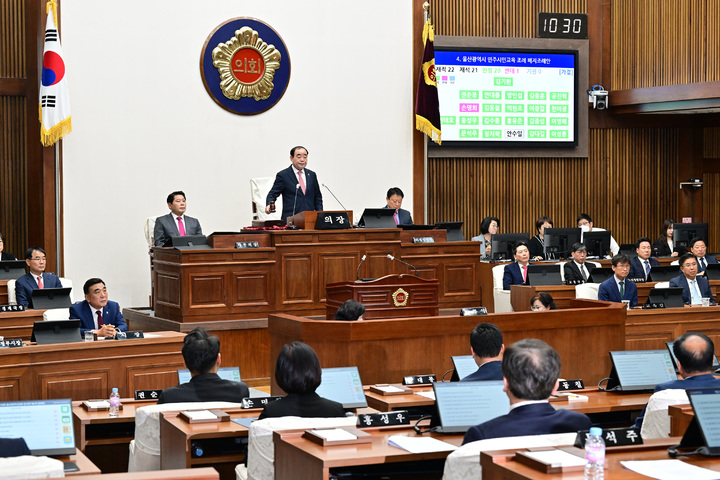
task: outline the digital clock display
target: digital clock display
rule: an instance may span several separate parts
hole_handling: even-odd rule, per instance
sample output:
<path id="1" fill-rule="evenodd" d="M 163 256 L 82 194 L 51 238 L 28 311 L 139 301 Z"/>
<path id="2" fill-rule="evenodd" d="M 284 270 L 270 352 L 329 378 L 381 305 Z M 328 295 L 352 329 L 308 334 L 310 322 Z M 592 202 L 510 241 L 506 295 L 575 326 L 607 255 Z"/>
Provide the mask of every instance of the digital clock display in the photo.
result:
<path id="1" fill-rule="evenodd" d="M 543 38 L 559 38 L 582 39 L 587 39 L 587 14 L 570 14 L 548 13 L 540 12 L 538 18 L 538 37 Z"/>

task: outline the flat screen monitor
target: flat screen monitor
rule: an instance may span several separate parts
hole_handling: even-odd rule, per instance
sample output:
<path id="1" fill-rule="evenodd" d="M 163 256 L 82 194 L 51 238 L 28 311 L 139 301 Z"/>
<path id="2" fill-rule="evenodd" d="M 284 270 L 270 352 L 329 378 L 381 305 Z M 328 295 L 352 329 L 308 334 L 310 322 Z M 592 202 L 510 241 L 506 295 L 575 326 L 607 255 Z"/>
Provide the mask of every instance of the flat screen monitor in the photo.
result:
<path id="1" fill-rule="evenodd" d="M 359 226 L 363 226 L 366 228 L 396 228 L 397 226 L 394 219 L 395 210 L 390 208 L 366 208 L 363 213 L 358 223 Z"/>
<path id="2" fill-rule="evenodd" d="M 598 267 L 594 269 L 590 274 L 589 283 L 601 283 L 610 278 L 615 274 L 611 267 Z"/>
<path id="3" fill-rule="evenodd" d="M 690 241 L 696 238 L 704 239 L 706 246 L 709 245 L 708 230 L 708 223 L 673 223 L 673 242 L 674 248 L 690 248 Z"/>
<path id="4" fill-rule="evenodd" d="M 667 265 L 661 265 L 659 266 L 652 266 L 650 273 L 650 277 L 651 281 L 656 282 L 664 282 L 669 281 L 673 278 L 679 276 L 680 274 L 679 266 Z"/>
<path id="5" fill-rule="evenodd" d="M 513 252 L 516 245 L 521 241 L 528 242 L 530 237 L 529 233 L 507 233 L 505 234 L 495 234 L 491 235 L 491 252 L 493 260 L 512 260 L 514 257 Z"/>
<path id="6" fill-rule="evenodd" d="M 720 264 L 713 264 L 707 263 L 706 265 L 705 276 L 710 280 L 716 280 L 720 279 Z"/>
<path id="7" fill-rule="evenodd" d="M 223 379 L 232 381 L 241 382 L 241 378 L 240 374 L 239 367 L 220 367 L 217 372 L 218 376 Z M 177 369 L 178 377 L 178 384 L 183 384 L 189 382 L 191 378 L 191 372 L 187 369 Z"/>
<path id="8" fill-rule="evenodd" d="M 634 391 L 653 390 L 657 384 L 677 379 L 673 362 L 668 350 L 621 351 L 609 351 L 613 367 L 610 377 L 617 380 L 621 391 Z"/>
<path id="9" fill-rule="evenodd" d="M 546 228 L 544 231 L 544 252 L 545 258 L 553 258 L 548 256 L 551 254 L 557 259 L 566 258 L 570 258 L 573 243 L 574 244 L 580 242 L 581 232 L 581 228 Z"/>
<path id="10" fill-rule="evenodd" d="M 323 368 L 322 371 L 321 383 L 315 392 L 322 397 L 341 403 L 345 409 L 368 407 L 362 384 L 357 367 L 353 367 Z"/>
<path id="11" fill-rule="evenodd" d="M 188 235 L 186 236 L 171 236 L 169 242 L 171 246 L 177 249 L 185 250 L 196 249 L 212 249 L 207 243 L 207 237 L 204 235 Z"/>
<path id="12" fill-rule="evenodd" d="M 638 255 L 637 254 L 635 244 L 620 244 L 619 247 L 619 253 L 624 254 L 630 258 L 631 258 Z"/>
<path id="13" fill-rule="evenodd" d="M 707 448 L 699 452 L 707 455 L 711 455 L 715 456 L 720 454 L 720 421 L 718 421 L 718 411 L 720 411 L 720 389 L 700 389 L 696 390 L 688 390 L 687 393 L 695 415 L 694 421 L 699 428 L 704 444 Z M 685 436 L 682 441 L 685 443 Z"/>
<path id="14" fill-rule="evenodd" d="M 72 302 L 70 298 L 71 288 L 61 287 L 63 288 L 48 288 L 32 290 L 31 304 L 33 309 L 45 309 L 68 308 L 72 306 Z"/>
<path id="15" fill-rule="evenodd" d="M 583 233 L 582 240 L 587 250 L 588 258 L 597 258 L 601 259 L 610 256 L 610 245 L 611 231 L 591 231 Z"/>
<path id="16" fill-rule="evenodd" d="M 471 374 L 478 370 L 478 366 L 475 361 L 472 355 L 464 355 L 460 356 L 451 356 L 457 378 L 457 380 L 461 380 Z"/>
<path id="17" fill-rule="evenodd" d="M 560 264 L 532 264 L 528 266 L 527 274 L 528 276 L 528 283 L 533 286 L 554 285 L 561 285 L 562 283 Z"/>
<path id="18" fill-rule="evenodd" d="M 14 280 L 19 278 L 25 274 L 26 262 L 23 260 L 7 260 L 3 261 L 0 261 L 0 280 Z"/>
<path id="19" fill-rule="evenodd" d="M 437 229 L 445 229 L 447 232 L 447 238 L 446 236 L 448 242 L 455 241 L 465 241 L 464 235 L 462 231 L 462 227 L 464 222 L 460 221 L 455 222 L 438 222 L 433 226 Z"/>
<path id="20" fill-rule="evenodd" d="M 76 454 L 71 399 L 50 399 L 46 400 L 35 400 L 4 402 L 0 402 L 0 438 L 16 438 L 23 437 L 33 456 L 57 456 L 72 455 Z"/>
<path id="21" fill-rule="evenodd" d="M 682 287 L 671 287 L 669 288 L 651 288 L 648 294 L 647 303 L 663 303 L 666 308 L 681 307 L 685 305 L 682 297 L 683 289 Z"/>
<path id="22" fill-rule="evenodd" d="M 673 350 L 674 341 L 669 341 L 671 342 L 666 342 L 666 346 L 670 354 L 674 364 L 676 371 L 680 370 L 677 368 L 678 362 Z M 720 363 L 718 360 L 716 355 L 713 355 L 713 359 L 712 368 L 715 371 L 720 368 Z"/>
<path id="23" fill-rule="evenodd" d="M 80 320 L 48 320 L 46 321 L 38 321 L 34 322 L 31 337 L 31 341 L 35 342 L 39 345 L 63 343 L 69 343 L 78 342 L 82 340 L 80 333 Z"/>
<path id="24" fill-rule="evenodd" d="M 465 432 L 471 427 L 508 413 L 510 405 L 508 396 L 504 391 L 504 381 L 474 381 L 472 382 L 437 382 L 433 383 L 440 426 L 439 430 L 445 433 L 454 432 Z"/>

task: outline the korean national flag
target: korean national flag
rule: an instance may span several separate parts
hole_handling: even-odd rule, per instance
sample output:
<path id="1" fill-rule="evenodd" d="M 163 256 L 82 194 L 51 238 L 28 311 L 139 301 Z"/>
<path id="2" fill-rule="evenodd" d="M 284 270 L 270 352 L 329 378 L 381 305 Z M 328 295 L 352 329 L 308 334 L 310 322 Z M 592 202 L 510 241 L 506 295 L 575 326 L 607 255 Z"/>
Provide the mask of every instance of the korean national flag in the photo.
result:
<path id="1" fill-rule="evenodd" d="M 44 146 L 51 146 L 72 130 L 69 96 L 67 87 L 66 72 L 56 21 L 57 4 L 56 0 L 50 0 L 47 4 L 47 19 L 45 32 L 40 92 L 39 97 L 41 132 L 41 141 Z"/>

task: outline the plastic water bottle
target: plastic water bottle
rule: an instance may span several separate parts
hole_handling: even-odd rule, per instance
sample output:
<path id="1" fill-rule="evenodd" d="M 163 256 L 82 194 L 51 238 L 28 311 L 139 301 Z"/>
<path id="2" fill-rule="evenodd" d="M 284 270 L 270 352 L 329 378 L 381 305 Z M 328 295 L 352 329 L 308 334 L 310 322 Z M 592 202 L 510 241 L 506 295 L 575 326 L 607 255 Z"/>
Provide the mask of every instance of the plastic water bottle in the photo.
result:
<path id="1" fill-rule="evenodd" d="M 585 444 L 586 460 L 586 464 L 584 472 L 584 480 L 604 480 L 605 443 L 602 434 L 602 429 L 598 427 L 592 427 L 589 432 L 589 436 Z"/>
<path id="2" fill-rule="evenodd" d="M 110 396 L 109 403 L 110 404 L 109 415 L 111 417 L 118 417 L 121 404 L 119 395 L 118 388 L 113 388 Z"/>

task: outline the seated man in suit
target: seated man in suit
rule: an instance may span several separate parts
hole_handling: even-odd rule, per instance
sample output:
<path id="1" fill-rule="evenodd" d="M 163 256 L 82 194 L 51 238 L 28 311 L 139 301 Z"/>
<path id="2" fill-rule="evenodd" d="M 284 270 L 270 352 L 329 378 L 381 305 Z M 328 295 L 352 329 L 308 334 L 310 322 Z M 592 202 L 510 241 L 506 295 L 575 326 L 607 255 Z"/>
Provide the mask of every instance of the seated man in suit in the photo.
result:
<path id="1" fill-rule="evenodd" d="M 477 381 L 502 380 L 502 358 L 505 347 L 504 348 L 502 332 L 496 325 L 489 323 L 480 323 L 473 330 L 470 335 L 471 353 L 475 362 L 479 366 L 478 370 L 459 380 L 462 381 Z"/>
<path id="2" fill-rule="evenodd" d="M 29 273 L 17 279 L 15 287 L 16 291 L 16 300 L 19 305 L 23 305 L 27 308 L 33 308 L 32 303 L 32 291 L 36 289 L 53 288 L 62 288 L 62 284 L 57 276 L 51 273 L 45 273 L 46 263 L 46 252 L 40 247 L 31 247 L 26 250 L 25 259 L 29 269 Z"/>
<path id="3" fill-rule="evenodd" d="M 656 385 L 654 392 L 672 389 L 680 389 L 684 390 L 708 388 L 720 388 L 720 380 L 713 376 L 714 343 L 711 339 L 702 333 L 688 332 L 676 339 L 673 345 L 673 352 L 676 357 L 681 380 L 675 380 Z M 634 427 L 641 429 L 647 405 L 636 420 Z"/>
<path id="4" fill-rule="evenodd" d="M 701 238 L 693 238 L 690 243 L 691 253 L 697 258 L 698 268 L 698 275 L 704 276 L 707 264 L 717 264 L 718 260 L 713 256 L 706 256 L 707 251 L 706 242 Z"/>
<path id="5" fill-rule="evenodd" d="M 702 305 L 702 298 L 709 298 L 711 306 L 717 304 L 712 294 L 709 282 L 706 278 L 697 275 L 698 264 L 695 256 L 691 253 L 686 253 L 680 257 L 679 261 L 682 274 L 670 280 L 670 287 L 683 287 L 682 295 L 685 306 L 697 306 Z"/>
<path id="6" fill-rule="evenodd" d="M 83 291 L 85 295 L 85 300 L 74 304 L 70 309 L 70 319 L 81 319 L 80 331 L 82 336 L 87 331 L 91 331 L 99 337 L 114 337 L 117 331 L 128 331 L 127 325 L 121 312 L 118 303 L 108 300 L 108 295 L 106 286 L 103 280 L 99 278 L 92 278 L 87 280 L 83 286 Z"/>
<path id="7" fill-rule="evenodd" d="M 220 342 L 218 337 L 210 334 L 203 328 L 197 327 L 186 335 L 182 351 L 184 362 L 191 374 L 191 380 L 187 383 L 165 389 L 159 395 L 158 404 L 166 403 L 222 401 L 240 403 L 243 398 L 249 397 L 249 390 L 245 382 L 237 382 L 223 379 L 218 376 L 217 371 L 221 365 Z"/>
<path id="8" fill-rule="evenodd" d="M 634 279 L 637 278 L 644 278 L 647 282 L 652 267 L 659 266 L 659 262 L 655 259 L 651 257 L 652 251 L 652 247 L 650 239 L 646 237 L 640 237 L 636 243 L 636 251 L 638 256 L 631 260 L 629 277 Z"/>
<path id="9" fill-rule="evenodd" d="M 176 191 L 169 194 L 167 198 L 167 204 L 172 213 L 166 215 L 157 217 L 154 229 L 154 246 L 164 246 L 175 236 L 182 236 L 203 235 L 199 221 L 195 218 L 191 217 L 185 215 L 186 207 L 186 197 L 183 191 Z"/>
<path id="10" fill-rule="evenodd" d="M 514 257 L 516 261 L 505 266 L 503 280 L 503 290 L 510 290 L 510 285 L 524 285 L 528 284 L 527 267 L 529 263 L 529 250 L 527 242 L 523 241 L 519 241 L 515 246 L 513 250 Z"/>
<path id="11" fill-rule="evenodd" d="M 605 229 L 593 226 L 592 218 L 586 213 L 580 213 L 577 218 L 577 227 L 582 229 L 582 233 L 586 232 L 597 231 L 605 231 Z M 612 235 L 610 238 L 610 248 L 613 255 L 617 255 L 620 251 L 620 247 Z M 581 243 L 582 241 L 582 234 L 581 236 Z"/>
<path id="12" fill-rule="evenodd" d="M 612 257 L 612 268 L 614 272 L 613 276 L 600 284 L 598 291 L 598 299 L 605 301 L 620 302 L 628 299 L 630 308 L 638 305 L 637 287 L 633 282 L 626 280 L 630 270 L 630 262 L 627 256 L 623 254 L 619 254 Z"/>
<path id="13" fill-rule="evenodd" d="M 505 390 L 510 400 L 510 413 L 470 428 L 464 437 L 463 444 L 483 439 L 556 433 L 566 433 L 590 429 L 591 421 L 585 414 L 565 409 L 556 409 L 548 402 L 548 398 L 555 393 L 559 385 L 558 380 L 561 369 L 561 362 L 558 353 L 545 342 L 535 339 L 525 339 L 511 345 L 505 351 L 502 363 L 502 369 Z"/>
<path id="14" fill-rule="evenodd" d="M 583 281 L 587 282 L 591 273 L 595 267 L 595 264 L 591 263 L 586 263 L 587 251 L 585 245 L 579 242 L 577 242 L 572 245 L 571 255 L 574 260 L 566 262 L 563 266 L 564 270 L 564 277 L 566 282 L 574 282 Z"/>
<path id="15" fill-rule="evenodd" d="M 283 200 L 283 209 L 280 220 L 284 221 L 295 214 L 306 211 L 319 211 L 323 209 L 322 195 L 316 174 L 306 168 L 308 160 L 308 152 L 306 148 L 301 146 L 296 146 L 290 150 L 291 166 L 277 173 L 274 183 L 266 198 L 266 213 L 269 214 L 275 211 L 274 200 L 281 195 Z"/>
<path id="16" fill-rule="evenodd" d="M 398 187 L 393 187 L 388 190 L 386 200 L 387 205 L 383 208 L 389 208 L 395 210 L 394 218 L 396 225 L 412 225 L 413 223 L 412 217 L 409 211 L 401 208 L 404 197 L 403 191 Z"/>

